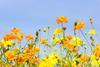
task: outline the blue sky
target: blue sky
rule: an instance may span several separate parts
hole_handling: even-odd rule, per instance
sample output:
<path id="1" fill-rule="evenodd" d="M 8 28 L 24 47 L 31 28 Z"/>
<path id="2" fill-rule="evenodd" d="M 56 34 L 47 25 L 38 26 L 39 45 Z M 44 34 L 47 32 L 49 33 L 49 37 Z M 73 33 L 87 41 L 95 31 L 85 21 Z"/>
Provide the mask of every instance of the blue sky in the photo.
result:
<path id="1" fill-rule="evenodd" d="M 38 29 L 36 28 L 40 28 L 50 25 L 52 29 L 59 26 L 55 23 L 56 16 L 57 17 L 61 16 L 63 15 L 69 18 L 69 23 L 72 24 L 77 20 L 80 19 L 84 20 L 85 23 L 89 26 L 90 26 L 89 21 L 88 21 L 90 16 L 92 16 L 93 17 L 95 22 L 94 23 L 95 26 L 98 31 L 99 31 L 100 27 L 100 22 L 99 24 L 100 18 L 100 0 L 0 0 L 0 37 L 4 34 L 8 32 L 9 32 L 9 30 L 13 27 L 19 27 L 23 32 L 28 33 L 34 33 L 32 32 Z M 72 28 L 71 26 L 67 24 L 66 26 L 69 28 L 69 31 L 73 29 Z"/>

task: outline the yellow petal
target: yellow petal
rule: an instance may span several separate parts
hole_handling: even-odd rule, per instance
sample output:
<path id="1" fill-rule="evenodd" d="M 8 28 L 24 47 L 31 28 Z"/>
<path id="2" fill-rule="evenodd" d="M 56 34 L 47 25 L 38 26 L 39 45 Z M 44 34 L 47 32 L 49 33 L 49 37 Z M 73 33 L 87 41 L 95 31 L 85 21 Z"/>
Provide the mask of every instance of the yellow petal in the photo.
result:
<path id="1" fill-rule="evenodd" d="M 96 30 L 92 29 L 88 31 L 88 34 L 96 34 Z"/>
<path id="2" fill-rule="evenodd" d="M 63 30 L 61 29 L 63 28 L 57 28 L 54 30 L 54 34 L 56 34 L 54 35 L 61 34 Z"/>

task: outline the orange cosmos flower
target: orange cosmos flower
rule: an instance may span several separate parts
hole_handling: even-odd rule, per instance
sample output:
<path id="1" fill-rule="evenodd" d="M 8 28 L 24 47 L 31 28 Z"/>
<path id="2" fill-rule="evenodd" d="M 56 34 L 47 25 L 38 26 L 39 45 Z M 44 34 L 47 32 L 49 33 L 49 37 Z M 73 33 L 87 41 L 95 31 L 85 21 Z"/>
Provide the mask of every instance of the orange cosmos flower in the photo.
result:
<path id="1" fill-rule="evenodd" d="M 2 67 L 2 64 L 0 64 L 0 67 Z"/>
<path id="2" fill-rule="evenodd" d="M 15 56 L 13 52 L 11 51 L 7 51 L 5 54 L 6 58 L 9 60 L 14 60 L 15 58 Z"/>
<path id="3" fill-rule="evenodd" d="M 31 49 L 28 48 L 23 51 L 25 57 L 29 58 L 35 55 L 40 49 L 40 48 L 36 46 L 35 48 L 29 48 Z"/>
<path id="4" fill-rule="evenodd" d="M 11 38 L 9 34 L 5 34 L 3 38 L 6 42 L 7 41 L 11 39 Z"/>
<path id="5" fill-rule="evenodd" d="M 14 38 L 16 37 L 12 34 L 5 34 L 3 38 L 5 41 L 12 40 L 16 39 Z"/>
<path id="6" fill-rule="evenodd" d="M 64 23 L 68 22 L 68 18 L 64 17 L 66 16 L 60 16 L 62 17 L 58 17 L 56 20 L 57 23 Z"/>
<path id="7" fill-rule="evenodd" d="M 74 46 L 66 41 L 63 41 L 63 45 L 70 50 L 71 50 L 75 47 Z"/>
<path id="8" fill-rule="evenodd" d="M 0 46 L 4 47 L 4 43 L 0 42 Z"/>
<path id="9" fill-rule="evenodd" d="M 44 44 L 48 45 L 48 40 L 46 39 L 41 39 L 40 42 L 40 44 Z"/>
<path id="10" fill-rule="evenodd" d="M 36 62 L 39 62 L 40 61 L 36 56 L 33 60 L 33 58 L 29 58 L 29 63 L 32 64 Z"/>
<path id="11" fill-rule="evenodd" d="M 19 42 L 23 41 L 21 40 L 23 39 L 19 36 L 16 36 L 16 40 Z"/>
<path id="12" fill-rule="evenodd" d="M 78 64 L 77 67 L 82 67 L 82 65 L 80 64 Z"/>
<path id="13" fill-rule="evenodd" d="M 25 64 L 27 58 L 21 54 L 19 54 L 16 58 L 16 62 L 17 64 L 20 63 Z"/>
<path id="14" fill-rule="evenodd" d="M 16 33 L 15 39 L 19 42 L 21 42 L 24 35 L 23 33 L 18 33 L 17 35 Z"/>
<path id="15" fill-rule="evenodd" d="M 78 49 L 77 48 L 73 48 L 74 55 L 77 55 L 78 53 Z"/>
<path id="16" fill-rule="evenodd" d="M 26 36 L 26 39 L 29 40 L 34 40 L 34 37 L 30 34 Z"/>
<path id="17" fill-rule="evenodd" d="M 75 22 L 74 26 L 74 30 L 79 30 L 83 28 L 86 28 L 86 24 L 82 21 L 78 21 L 80 22 Z"/>
<path id="18" fill-rule="evenodd" d="M 40 62 L 39 58 L 35 57 L 34 60 L 34 62 Z"/>
<path id="19" fill-rule="evenodd" d="M 97 45 L 96 46 L 94 50 L 94 53 L 96 57 L 100 58 L 100 45 L 99 44 Z"/>
<path id="20" fill-rule="evenodd" d="M 70 40 L 74 37 L 72 35 L 68 35 L 67 38 L 69 40 Z"/>
<path id="21" fill-rule="evenodd" d="M 5 41 L 9 40 L 8 35 L 9 34 L 5 34 L 3 38 Z"/>
<path id="22" fill-rule="evenodd" d="M 81 63 L 82 62 L 85 62 L 89 60 L 89 57 L 86 55 L 81 55 L 79 59 Z"/>
<path id="23" fill-rule="evenodd" d="M 21 31 L 20 30 L 20 29 L 15 27 L 11 30 L 11 33 L 15 34 Z"/>
<path id="24" fill-rule="evenodd" d="M 29 63 L 32 64 L 34 63 L 34 59 L 33 58 L 29 58 Z"/>

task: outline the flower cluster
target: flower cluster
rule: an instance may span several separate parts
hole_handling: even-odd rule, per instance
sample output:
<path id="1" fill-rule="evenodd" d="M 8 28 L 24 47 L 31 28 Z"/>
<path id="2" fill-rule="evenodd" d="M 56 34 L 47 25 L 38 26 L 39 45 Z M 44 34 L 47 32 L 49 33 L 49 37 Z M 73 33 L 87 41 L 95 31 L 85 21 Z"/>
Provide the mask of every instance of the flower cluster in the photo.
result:
<path id="1" fill-rule="evenodd" d="M 93 19 L 91 18 L 89 19 L 92 29 L 89 30 L 84 33 L 85 30 L 83 29 L 87 29 L 85 24 L 84 21 L 80 20 L 74 23 L 72 29 L 73 27 L 72 34 L 68 34 L 67 27 L 63 25 L 67 25 L 65 24 L 68 23 L 68 18 L 64 16 L 61 16 L 56 19 L 57 24 L 61 24 L 61 26 L 53 30 L 53 33 L 49 33 L 51 32 L 50 28 L 51 29 L 49 25 L 48 27 L 43 29 L 39 29 L 36 31 L 34 36 L 31 34 L 26 35 L 26 34 L 22 32 L 19 28 L 15 27 L 11 29 L 10 33 L 5 34 L 1 39 L 0 42 L 0 67 L 100 67 L 100 43 L 97 43 L 96 38 L 98 38 L 97 35 L 97 33 L 93 25 Z M 43 33 L 48 36 L 43 37 L 42 38 L 42 33 Z M 51 34 L 53 35 L 48 35 Z"/>

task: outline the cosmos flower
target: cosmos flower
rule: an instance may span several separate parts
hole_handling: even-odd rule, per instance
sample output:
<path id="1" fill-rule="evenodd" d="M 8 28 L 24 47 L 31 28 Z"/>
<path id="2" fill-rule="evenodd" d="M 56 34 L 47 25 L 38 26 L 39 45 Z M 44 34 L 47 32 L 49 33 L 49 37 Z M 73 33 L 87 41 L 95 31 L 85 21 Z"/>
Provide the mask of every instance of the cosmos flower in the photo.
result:
<path id="1" fill-rule="evenodd" d="M 82 62 L 87 62 L 89 59 L 90 58 L 86 55 L 82 55 L 79 57 L 79 61 Z"/>
<path id="2" fill-rule="evenodd" d="M 11 40 L 7 40 L 6 42 L 3 38 L 1 42 L 0 42 L 2 47 L 12 46 L 13 45 L 13 41 Z"/>
<path id="3" fill-rule="evenodd" d="M 30 34 L 26 36 L 26 39 L 29 40 L 34 40 L 34 37 Z"/>
<path id="4" fill-rule="evenodd" d="M 5 54 L 6 58 L 9 60 L 14 60 L 15 58 L 15 56 L 13 52 L 11 51 L 7 51 Z"/>
<path id="5" fill-rule="evenodd" d="M 16 64 L 25 64 L 25 63 L 27 59 L 24 55 L 23 57 L 23 54 L 20 54 L 16 57 L 15 62 L 16 60 Z"/>
<path id="6" fill-rule="evenodd" d="M 46 37 L 43 38 L 42 33 L 40 33 L 42 29 L 38 29 L 38 31 L 36 31 L 35 35 L 36 37 L 34 38 L 33 36 L 34 34 L 30 34 L 26 36 L 21 32 L 19 28 L 15 27 L 16 28 L 11 29 L 11 32 L 5 34 L 1 40 L 0 38 L 0 67 L 17 67 L 37 67 L 86 67 L 100 67 L 100 43 L 96 44 L 97 41 L 95 39 L 97 38 L 92 36 L 92 35 L 96 34 L 96 30 L 94 29 L 90 29 L 88 32 L 88 34 L 92 34 L 89 38 L 91 39 L 89 40 L 88 41 L 88 36 L 84 35 L 81 33 L 79 33 L 84 31 L 80 29 L 86 28 L 86 24 L 82 21 L 75 22 L 74 26 L 74 30 L 72 30 L 78 33 L 74 36 L 73 34 L 69 34 L 69 33 L 73 31 L 66 31 L 66 26 L 63 24 L 68 22 L 68 18 L 64 17 L 66 16 L 61 16 L 56 19 L 57 23 L 62 25 L 62 26 L 57 28 L 53 30 L 53 34 L 50 29 L 50 31 L 47 31 L 51 28 L 48 26 L 48 27 L 43 29 L 44 33 L 45 31 L 44 35 L 49 33 L 51 34 Z M 93 44 L 93 46 L 87 45 L 88 43 L 86 42 L 84 45 L 85 40 L 89 42 L 89 43 Z M 93 20 L 91 17 L 90 20 L 91 26 L 93 22 Z M 83 41 L 83 36 L 86 39 L 84 40 Z M 40 44 L 44 44 L 43 46 Z M 82 48 L 83 50 L 79 49 Z M 79 35 L 82 34 L 82 36 Z M 49 39 L 46 39 L 47 37 Z M 42 48 L 45 47 L 45 49 Z M 78 30 L 80 31 L 77 31 Z M 51 37 L 52 36 L 54 37 Z M 88 48 L 89 47 L 91 48 Z"/>
<path id="7" fill-rule="evenodd" d="M 51 53 L 48 57 L 47 59 L 47 57 L 43 58 L 43 60 L 39 63 L 39 67 L 49 67 L 47 66 L 51 67 L 54 67 L 56 63 L 57 64 L 60 60 L 61 62 L 61 60 L 60 56 L 55 53 Z"/>
<path id="8" fill-rule="evenodd" d="M 92 35 L 96 34 L 96 30 L 92 29 L 88 31 L 88 34 L 92 34 Z"/>
<path id="9" fill-rule="evenodd" d="M 14 48 L 16 49 L 10 50 L 5 52 L 5 55 L 8 60 L 12 60 L 16 59 L 15 53 L 16 54 L 17 53 L 19 49 L 18 48 Z"/>
<path id="10" fill-rule="evenodd" d="M 12 34 L 5 34 L 3 38 L 5 41 L 10 40 L 14 40 L 15 38 L 16 37 Z"/>
<path id="11" fill-rule="evenodd" d="M 64 40 L 64 44 L 63 45 L 69 50 L 73 50 L 74 46 L 72 44 L 65 41 Z"/>
<path id="12" fill-rule="evenodd" d="M 74 30 L 79 30 L 83 28 L 86 28 L 86 25 L 82 20 L 77 22 L 74 24 Z"/>
<path id="13" fill-rule="evenodd" d="M 77 48 L 73 48 L 73 52 L 75 56 L 76 55 L 78 54 L 78 49 Z"/>
<path id="14" fill-rule="evenodd" d="M 29 63 L 32 64 L 38 62 L 40 62 L 39 58 L 35 57 L 36 58 L 29 58 Z"/>
<path id="15" fill-rule="evenodd" d="M 11 33 L 15 34 L 20 32 L 20 29 L 16 27 L 14 27 L 11 31 Z"/>
<path id="16" fill-rule="evenodd" d="M 96 57 L 100 58 L 100 45 L 98 43 L 94 49 L 94 53 Z"/>
<path id="17" fill-rule="evenodd" d="M 53 34 L 56 35 L 61 34 L 63 32 L 62 28 L 57 28 L 55 29 Z"/>
<path id="18" fill-rule="evenodd" d="M 57 43 L 61 42 L 60 41 L 60 39 L 56 37 L 55 36 L 52 40 L 52 42 Z"/>
<path id="19" fill-rule="evenodd" d="M 23 33 L 18 33 L 17 35 L 16 33 L 15 39 L 19 42 L 21 42 L 24 35 Z"/>
<path id="20" fill-rule="evenodd" d="M 72 40 L 73 39 L 73 35 L 68 35 L 67 38 L 68 40 Z"/>
<path id="21" fill-rule="evenodd" d="M 81 38 L 79 37 L 74 37 L 71 43 L 73 46 L 79 46 L 83 44 L 83 42 Z"/>
<path id="22" fill-rule="evenodd" d="M 40 44 L 43 44 L 48 45 L 48 40 L 46 39 L 41 39 L 40 42 Z"/>
<path id="23" fill-rule="evenodd" d="M 61 16 L 57 18 L 56 21 L 58 24 L 61 23 L 67 23 L 68 22 L 68 18 L 65 17 L 65 16 Z"/>
<path id="24" fill-rule="evenodd" d="M 96 60 L 96 56 L 95 55 L 91 55 L 90 58 L 92 60 Z"/>
<path id="25" fill-rule="evenodd" d="M 97 60 L 92 60 L 91 65 L 93 67 L 99 67 L 98 62 Z"/>

